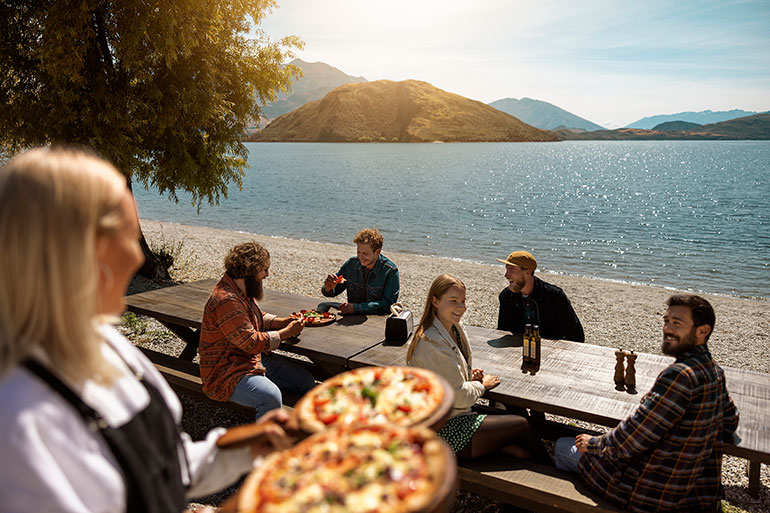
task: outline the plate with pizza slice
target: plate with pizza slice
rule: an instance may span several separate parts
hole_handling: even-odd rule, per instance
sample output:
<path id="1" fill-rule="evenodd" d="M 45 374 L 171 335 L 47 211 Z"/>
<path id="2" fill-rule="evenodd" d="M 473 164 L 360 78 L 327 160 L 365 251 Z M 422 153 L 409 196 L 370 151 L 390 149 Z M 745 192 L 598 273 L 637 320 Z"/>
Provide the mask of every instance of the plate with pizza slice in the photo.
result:
<path id="1" fill-rule="evenodd" d="M 319 432 L 335 425 L 350 425 L 358 423 L 406 426 L 421 425 L 438 429 L 448 418 L 454 402 L 454 392 L 444 378 L 431 371 L 417 367 L 388 366 L 384 367 L 364 367 L 351 370 L 329 378 L 309 391 L 295 406 L 296 420 L 300 429 L 312 433 Z"/>
<path id="2" fill-rule="evenodd" d="M 445 513 L 453 503 L 457 479 L 456 461 L 448 446 L 439 440 L 434 432 L 422 426 L 406 427 L 391 425 L 359 425 L 339 425 L 313 435 L 289 449 L 272 454 L 256 469 L 249 474 L 235 499 L 238 513 L 264 513 L 280 511 L 290 513 L 312 513 L 316 512 Z"/>
<path id="3" fill-rule="evenodd" d="M 290 313 L 290 317 L 296 319 L 303 319 L 304 325 L 307 326 L 324 326 L 333 323 L 337 317 L 335 313 L 331 312 L 320 312 L 317 310 L 304 310 L 304 309 L 297 312 Z"/>

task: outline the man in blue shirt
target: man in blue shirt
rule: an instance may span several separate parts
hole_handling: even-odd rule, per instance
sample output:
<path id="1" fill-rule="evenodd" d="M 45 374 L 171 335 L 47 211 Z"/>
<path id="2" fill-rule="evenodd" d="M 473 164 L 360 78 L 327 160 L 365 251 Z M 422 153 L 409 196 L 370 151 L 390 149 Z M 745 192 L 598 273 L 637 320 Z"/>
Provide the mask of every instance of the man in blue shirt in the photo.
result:
<path id="1" fill-rule="evenodd" d="M 397 301 L 400 287 L 398 267 L 381 253 L 383 238 L 377 229 L 363 229 L 352 239 L 357 246 L 357 257 L 351 258 L 343 264 L 336 275 L 331 274 L 326 277 L 321 293 L 327 297 L 334 297 L 346 289 L 348 301 L 340 305 L 340 311 L 344 314 L 388 314 L 391 305 Z"/>

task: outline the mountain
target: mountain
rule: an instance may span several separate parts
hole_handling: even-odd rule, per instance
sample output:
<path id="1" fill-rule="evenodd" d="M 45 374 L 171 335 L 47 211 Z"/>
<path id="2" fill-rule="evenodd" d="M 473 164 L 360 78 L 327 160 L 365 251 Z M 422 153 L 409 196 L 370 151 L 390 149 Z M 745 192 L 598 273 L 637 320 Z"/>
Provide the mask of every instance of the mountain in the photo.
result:
<path id="1" fill-rule="evenodd" d="M 414 142 L 543 141 L 559 141 L 552 133 L 528 125 L 516 118 L 482 103 L 437 88 L 425 82 L 413 80 L 397 82 L 386 80 L 372 82 L 352 83 L 338 87 L 319 100 L 307 104 L 274 120 L 265 129 L 250 136 L 250 141 L 385 142 Z"/>
<path id="2" fill-rule="evenodd" d="M 283 93 L 279 94 L 276 101 L 261 108 L 262 116 L 270 120 L 289 112 L 309 102 L 320 99 L 330 91 L 344 84 L 366 82 L 366 78 L 350 76 L 338 69 L 322 62 L 309 63 L 296 58 L 290 63 L 302 69 L 304 76 L 293 82 L 291 91 L 287 94 Z"/>
<path id="3" fill-rule="evenodd" d="M 633 128 L 650 129 L 666 121 L 685 121 L 699 124 L 700 125 L 711 124 L 756 114 L 758 112 L 735 109 L 728 111 L 721 111 L 715 112 L 708 110 L 697 112 L 683 112 L 675 114 L 659 115 L 643 118 L 631 124 L 626 126 L 626 128 Z"/>
<path id="4" fill-rule="evenodd" d="M 770 140 L 770 113 L 762 113 L 717 123 L 698 126 L 687 130 L 677 131 L 651 130 L 627 128 L 589 132 L 578 132 L 566 130 L 553 131 L 557 136 L 565 140 Z"/>
<path id="5" fill-rule="evenodd" d="M 511 98 L 504 98 L 488 104 L 493 107 L 520 119 L 524 122 L 539 128 L 550 130 L 560 127 L 590 131 L 604 129 L 604 127 L 580 117 L 547 102 L 528 98 L 517 99 Z"/>
<path id="6" fill-rule="evenodd" d="M 652 128 L 652 130 L 669 131 L 680 131 L 693 129 L 697 127 L 702 126 L 700 124 L 676 120 L 678 121 L 670 121 L 664 122 Z"/>

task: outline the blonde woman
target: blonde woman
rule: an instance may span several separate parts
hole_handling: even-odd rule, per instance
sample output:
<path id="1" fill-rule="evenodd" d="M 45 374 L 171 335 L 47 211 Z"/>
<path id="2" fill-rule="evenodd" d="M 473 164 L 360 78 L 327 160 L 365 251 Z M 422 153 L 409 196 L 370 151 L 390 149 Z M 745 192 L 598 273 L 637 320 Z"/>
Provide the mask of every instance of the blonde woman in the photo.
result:
<path id="1" fill-rule="evenodd" d="M 15 157 L 0 169 L 0 403 L 0 509 L 4 512 L 39 511 L 96 512 L 182 512 L 189 496 L 203 496 L 231 484 L 252 467 L 253 459 L 269 448 L 220 451 L 214 445 L 223 429 L 212 430 L 204 441 L 195 442 L 179 430 L 181 406 L 173 391 L 143 354 L 107 323 L 123 313 L 126 285 L 144 260 L 139 244 L 140 229 L 134 202 L 123 176 L 107 162 L 78 150 L 37 148 Z M 282 446 L 288 441 L 278 426 L 272 432 L 272 443 Z"/>
<path id="2" fill-rule="evenodd" d="M 551 462 L 541 442 L 531 430 L 527 419 L 517 415 L 486 415 L 473 412 L 471 408 L 484 392 L 500 384 L 500 378 L 472 367 L 472 357 L 466 333 L 461 321 L 466 309 L 466 288 L 461 279 L 443 273 L 434 280 L 429 290 L 423 314 L 407 353 L 407 365 L 418 366 L 431 370 L 444 377 L 455 390 L 455 402 L 451 418 L 438 433 L 451 447 L 459 459 L 472 459 L 500 451 L 519 458 L 533 458 L 543 462 Z"/>

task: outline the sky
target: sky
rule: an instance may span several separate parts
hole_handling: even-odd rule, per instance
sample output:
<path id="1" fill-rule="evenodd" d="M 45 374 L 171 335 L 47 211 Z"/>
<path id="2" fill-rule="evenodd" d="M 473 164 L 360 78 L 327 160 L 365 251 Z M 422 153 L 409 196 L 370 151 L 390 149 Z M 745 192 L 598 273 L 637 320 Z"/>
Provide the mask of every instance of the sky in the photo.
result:
<path id="1" fill-rule="evenodd" d="M 293 53 L 304 61 L 327 63 L 351 75 L 373 80 L 422 80 L 444 90 L 487 103 L 504 98 L 531 98 L 545 101 L 608 128 L 621 127 L 648 116 L 689 111 L 742 109 L 752 111 L 770 111 L 770 1 L 614 0 L 277 0 L 278 6 L 261 21 L 260 28 L 273 39 L 296 34 L 306 45 Z"/>

